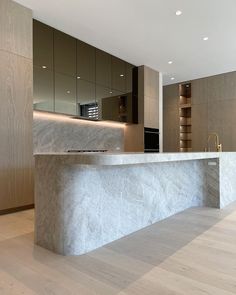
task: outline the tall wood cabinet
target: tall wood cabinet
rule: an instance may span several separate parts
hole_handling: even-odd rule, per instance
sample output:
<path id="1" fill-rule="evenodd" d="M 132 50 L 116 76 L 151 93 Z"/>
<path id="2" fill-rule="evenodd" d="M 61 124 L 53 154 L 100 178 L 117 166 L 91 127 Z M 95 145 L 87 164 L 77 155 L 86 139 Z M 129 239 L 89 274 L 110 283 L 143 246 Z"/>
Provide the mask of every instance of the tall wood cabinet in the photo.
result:
<path id="1" fill-rule="evenodd" d="M 13 210 L 31 207 L 34 202 L 33 197 L 33 171 L 32 120 L 33 115 L 32 108 L 32 11 L 11 0 L 2 0 L 0 6 L 0 66 L 0 99 L 1 103 L 0 112 L 0 134 L 1 138 L 0 143 L 0 214 L 13 211 Z"/>

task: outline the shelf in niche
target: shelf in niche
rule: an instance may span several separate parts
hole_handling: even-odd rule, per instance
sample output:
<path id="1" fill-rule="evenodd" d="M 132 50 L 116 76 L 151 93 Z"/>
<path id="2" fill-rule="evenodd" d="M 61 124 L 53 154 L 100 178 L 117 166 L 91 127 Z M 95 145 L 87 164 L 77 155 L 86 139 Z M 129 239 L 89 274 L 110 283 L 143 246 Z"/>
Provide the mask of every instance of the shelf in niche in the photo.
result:
<path id="1" fill-rule="evenodd" d="M 192 150 L 192 148 L 180 148 L 180 152 L 191 152 Z"/>
<path id="2" fill-rule="evenodd" d="M 192 133 L 182 133 L 181 131 L 180 136 L 180 140 L 186 141 L 184 140 L 188 141 L 192 139 Z"/>
<path id="3" fill-rule="evenodd" d="M 181 126 L 180 124 L 180 133 L 186 132 L 187 133 L 192 133 L 191 126 Z"/>
<path id="4" fill-rule="evenodd" d="M 180 122 L 180 126 L 193 126 L 191 124 L 191 120 L 181 120 Z"/>
<path id="5" fill-rule="evenodd" d="M 189 103 L 187 104 L 180 104 L 179 107 L 180 109 L 185 108 L 183 109 L 187 108 L 191 108 L 191 104 Z"/>
<path id="6" fill-rule="evenodd" d="M 191 119 L 192 115 L 191 102 L 191 84 L 189 83 L 179 84 L 179 122 L 180 126 L 179 137 L 179 151 L 182 152 L 190 152 L 192 149 L 192 132 L 191 128 L 192 124 Z"/>
<path id="7" fill-rule="evenodd" d="M 191 104 L 191 97 L 180 96 L 179 101 L 179 103 L 180 105 Z"/>

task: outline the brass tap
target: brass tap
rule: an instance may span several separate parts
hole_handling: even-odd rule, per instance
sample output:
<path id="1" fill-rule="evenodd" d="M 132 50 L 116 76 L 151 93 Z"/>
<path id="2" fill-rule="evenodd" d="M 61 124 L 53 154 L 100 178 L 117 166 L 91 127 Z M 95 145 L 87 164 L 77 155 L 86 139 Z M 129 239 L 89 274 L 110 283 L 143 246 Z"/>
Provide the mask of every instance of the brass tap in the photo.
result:
<path id="1" fill-rule="evenodd" d="M 207 151 L 210 151 L 209 144 L 209 142 L 212 136 L 216 137 L 215 138 L 215 147 L 217 152 L 222 152 L 222 145 L 219 140 L 219 136 L 218 134 L 214 132 L 215 133 L 210 133 L 208 137 L 207 144 Z"/>

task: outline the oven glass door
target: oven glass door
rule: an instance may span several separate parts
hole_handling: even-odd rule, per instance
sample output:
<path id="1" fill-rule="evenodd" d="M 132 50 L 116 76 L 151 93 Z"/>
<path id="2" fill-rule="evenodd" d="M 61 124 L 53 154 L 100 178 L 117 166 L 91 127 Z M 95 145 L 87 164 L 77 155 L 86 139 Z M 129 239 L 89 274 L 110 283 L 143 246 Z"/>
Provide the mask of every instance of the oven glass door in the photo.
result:
<path id="1" fill-rule="evenodd" d="M 145 128 L 144 133 L 144 140 L 145 152 L 159 152 L 159 130 L 157 129 L 149 128 Z"/>

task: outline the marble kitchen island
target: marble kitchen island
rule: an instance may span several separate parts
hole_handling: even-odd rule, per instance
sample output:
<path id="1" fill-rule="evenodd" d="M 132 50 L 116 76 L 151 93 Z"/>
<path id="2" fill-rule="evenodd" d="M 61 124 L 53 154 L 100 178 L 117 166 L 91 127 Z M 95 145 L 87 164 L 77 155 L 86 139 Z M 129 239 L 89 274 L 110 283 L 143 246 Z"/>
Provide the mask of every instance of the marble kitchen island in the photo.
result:
<path id="1" fill-rule="evenodd" d="M 221 208 L 236 200 L 236 153 L 162 153 L 158 154 L 126 153 L 43 153 L 35 155 L 35 211 L 36 215 L 35 226 L 35 240 L 36 244 L 63 255 L 81 255 L 136 231 L 190 207 L 197 206 L 205 206 Z"/>

